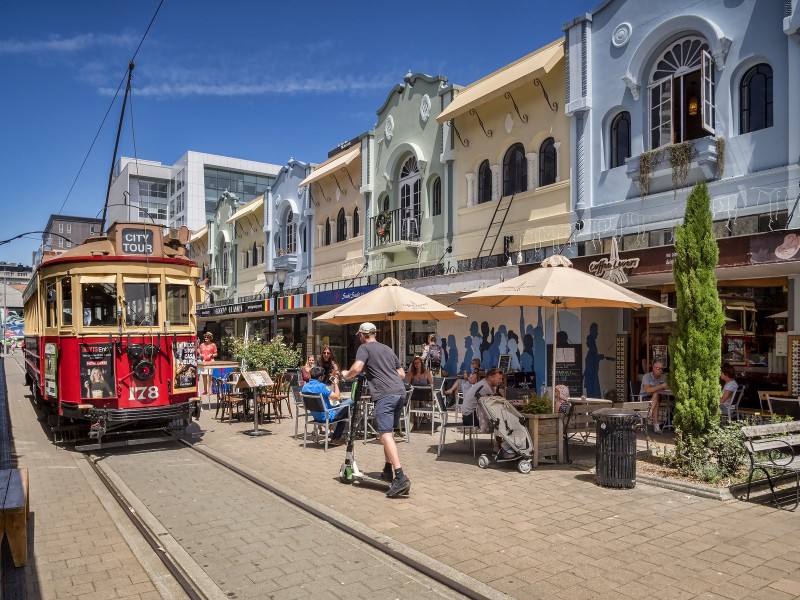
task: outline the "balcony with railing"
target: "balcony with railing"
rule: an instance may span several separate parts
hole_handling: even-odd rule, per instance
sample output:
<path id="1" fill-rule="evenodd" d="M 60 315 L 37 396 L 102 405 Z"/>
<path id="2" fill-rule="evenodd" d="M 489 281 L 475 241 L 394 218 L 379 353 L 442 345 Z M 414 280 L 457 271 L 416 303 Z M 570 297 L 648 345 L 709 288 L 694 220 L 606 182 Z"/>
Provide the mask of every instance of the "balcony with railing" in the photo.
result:
<path id="1" fill-rule="evenodd" d="M 372 250 L 387 253 L 396 252 L 419 247 L 421 243 L 420 238 L 420 220 L 419 215 L 413 215 L 409 209 L 399 208 L 389 211 L 383 211 L 370 219 L 370 227 L 372 243 Z"/>

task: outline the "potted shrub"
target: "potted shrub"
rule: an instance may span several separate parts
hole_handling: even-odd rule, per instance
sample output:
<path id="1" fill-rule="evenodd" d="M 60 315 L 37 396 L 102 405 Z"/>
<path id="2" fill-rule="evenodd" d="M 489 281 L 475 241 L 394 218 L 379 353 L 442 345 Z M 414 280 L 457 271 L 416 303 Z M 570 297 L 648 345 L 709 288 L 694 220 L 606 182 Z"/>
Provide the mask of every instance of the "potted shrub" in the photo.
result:
<path id="1" fill-rule="evenodd" d="M 552 402 L 548 395 L 539 396 L 534 393 L 519 409 L 523 416 L 527 418 L 533 444 L 533 466 L 535 467 L 544 462 L 559 464 L 563 462 L 563 419 L 561 414 L 552 412 Z"/>

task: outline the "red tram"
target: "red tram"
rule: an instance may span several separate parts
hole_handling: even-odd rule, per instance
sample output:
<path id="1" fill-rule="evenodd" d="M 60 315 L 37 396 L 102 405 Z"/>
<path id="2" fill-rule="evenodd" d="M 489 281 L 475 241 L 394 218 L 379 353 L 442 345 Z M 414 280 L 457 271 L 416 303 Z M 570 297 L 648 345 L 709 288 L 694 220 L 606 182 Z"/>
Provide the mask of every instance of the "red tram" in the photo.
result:
<path id="1" fill-rule="evenodd" d="M 189 231 L 185 227 L 165 237 L 161 226 L 119 222 L 110 227 L 106 236 L 93 238 L 62 254 L 46 258 L 37 267 L 24 293 L 26 381 L 54 431 L 77 431 L 95 442 L 76 448 L 83 450 L 151 441 L 142 433 L 186 428 L 196 406 L 197 372 L 196 347 L 197 337 L 196 310 L 199 269 L 184 253 Z"/>

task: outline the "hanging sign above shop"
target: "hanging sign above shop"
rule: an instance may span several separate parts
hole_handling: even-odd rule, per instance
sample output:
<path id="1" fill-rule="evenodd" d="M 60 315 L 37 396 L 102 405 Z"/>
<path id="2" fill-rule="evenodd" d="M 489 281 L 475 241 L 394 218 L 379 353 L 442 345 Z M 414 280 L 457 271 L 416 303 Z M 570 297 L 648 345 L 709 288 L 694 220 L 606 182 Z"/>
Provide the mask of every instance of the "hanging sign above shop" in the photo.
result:
<path id="1" fill-rule="evenodd" d="M 197 313 L 197 317 L 205 317 L 218 316 L 235 315 L 244 313 L 263 312 L 266 310 L 266 300 L 259 300 L 242 303 L 211 306 L 198 308 Z"/>

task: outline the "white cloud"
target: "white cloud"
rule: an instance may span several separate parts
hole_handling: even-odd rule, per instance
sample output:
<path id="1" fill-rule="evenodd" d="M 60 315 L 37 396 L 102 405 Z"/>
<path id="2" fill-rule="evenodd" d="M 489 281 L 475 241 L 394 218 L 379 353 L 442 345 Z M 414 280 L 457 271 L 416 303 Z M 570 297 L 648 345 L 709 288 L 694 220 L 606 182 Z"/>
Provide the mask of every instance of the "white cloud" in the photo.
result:
<path id="1" fill-rule="evenodd" d="M 70 52 L 75 52 L 92 48 L 113 46 L 134 48 L 137 41 L 133 35 L 125 34 L 99 34 L 89 33 L 66 38 L 54 36 L 47 39 L 33 40 L 0 40 L 0 54 L 48 54 Z"/>

